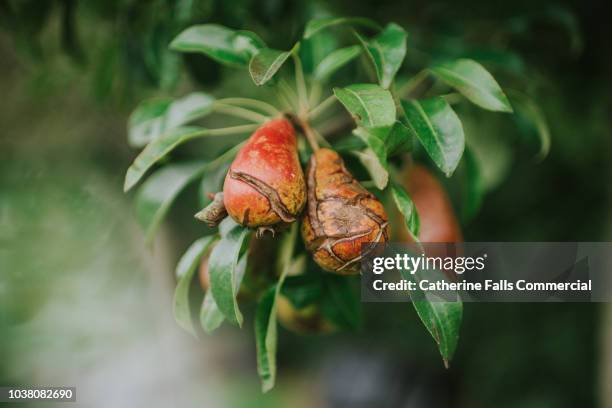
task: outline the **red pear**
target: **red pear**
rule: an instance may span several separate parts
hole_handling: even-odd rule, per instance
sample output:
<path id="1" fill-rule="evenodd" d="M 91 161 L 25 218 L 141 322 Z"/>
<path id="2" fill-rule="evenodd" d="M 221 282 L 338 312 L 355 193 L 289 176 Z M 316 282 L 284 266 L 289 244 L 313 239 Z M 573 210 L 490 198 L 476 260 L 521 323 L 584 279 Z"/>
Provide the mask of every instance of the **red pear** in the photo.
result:
<path id="1" fill-rule="evenodd" d="M 228 213 L 237 223 L 251 228 L 272 226 L 281 223 L 290 223 L 296 220 L 306 202 L 306 190 L 304 176 L 299 162 L 295 132 L 291 123 L 285 118 L 267 121 L 250 138 L 238 153 L 229 170 L 224 182 L 223 195 L 224 206 Z"/>

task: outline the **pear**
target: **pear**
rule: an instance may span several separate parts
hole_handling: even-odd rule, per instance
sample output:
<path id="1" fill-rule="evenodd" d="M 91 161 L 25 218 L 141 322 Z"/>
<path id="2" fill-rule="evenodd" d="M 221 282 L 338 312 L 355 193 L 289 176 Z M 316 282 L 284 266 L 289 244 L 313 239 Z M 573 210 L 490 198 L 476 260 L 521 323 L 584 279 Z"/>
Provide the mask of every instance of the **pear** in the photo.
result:
<path id="1" fill-rule="evenodd" d="M 274 233 L 276 224 L 288 224 L 296 221 L 306 202 L 306 187 L 303 173 L 298 157 L 295 130 L 289 120 L 281 118 L 268 121 L 256 130 L 239 152 L 230 167 L 225 179 L 223 190 L 223 202 L 226 212 L 238 223 L 249 228 L 258 228 L 259 233 L 270 230 Z"/>
<path id="2" fill-rule="evenodd" d="M 387 226 L 388 218 L 382 204 L 377 198 L 358 183 L 345 167 L 342 159 L 335 151 L 325 148 L 320 148 L 312 155 L 307 169 L 308 203 L 302 226 L 302 235 L 307 248 L 312 252 L 315 262 L 325 270 L 340 274 L 351 274 L 358 273 L 362 256 L 362 244 L 388 242 Z"/>

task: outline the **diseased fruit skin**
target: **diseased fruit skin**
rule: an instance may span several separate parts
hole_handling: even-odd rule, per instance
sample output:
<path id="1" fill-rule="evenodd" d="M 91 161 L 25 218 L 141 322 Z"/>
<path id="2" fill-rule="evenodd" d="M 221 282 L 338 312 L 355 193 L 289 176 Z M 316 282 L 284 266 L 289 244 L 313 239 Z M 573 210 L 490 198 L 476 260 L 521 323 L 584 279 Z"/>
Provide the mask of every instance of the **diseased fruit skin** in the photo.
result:
<path id="1" fill-rule="evenodd" d="M 415 205 L 419 215 L 420 225 L 418 237 L 422 243 L 445 243 L 464 242 L 460 226 L 455 215 L 452 205 L 444 188 L 436 178 L 427 168 L 421 165 L 415 164 L 404 170 L 403 183 Z M 414 242 L 406 228 L 402 222 L 398 231 L 398 240 L 402 242 Z"/>
<path id="2" fill-rule="evenodd" d="M 228 213 L 237 223 L 251 228 L 295 221 L 306 203 L 306 190 L 304 177 L 298 158 L 295 131 L 289 120 L 282 118 L 266 122 L 254 133 L 238 153 L 226 176 L 223 190 L 225 207 Z"/>
<path id="3" fill-rule="evenodd" d="M 338 329 L 334 324 L 327 320 L 320 312 L 316 304 L 310 305 L 301 309 L 297 309 L 285 296 L 279 295 L 277 299 L 277 317 L 282 326 L 289 330 L 298 334 L 325 334 L 334 332 Z"/>
<path id="4" fill-rule="evenodd" d="M 380 201 L 357 182 L 347 170 L 340 156 L 333 150 L 321 148 L 312 155 L 307 169 L 308 203 L 302 227 L 302 233 L 307 249 L 313 252 L 314 260 L 325 270 L 340 274 L 353 274 L 359 272 L 362 244 L 374 242 L 380 243 L 388 241 L 387 227 L 388 218 Z"/>

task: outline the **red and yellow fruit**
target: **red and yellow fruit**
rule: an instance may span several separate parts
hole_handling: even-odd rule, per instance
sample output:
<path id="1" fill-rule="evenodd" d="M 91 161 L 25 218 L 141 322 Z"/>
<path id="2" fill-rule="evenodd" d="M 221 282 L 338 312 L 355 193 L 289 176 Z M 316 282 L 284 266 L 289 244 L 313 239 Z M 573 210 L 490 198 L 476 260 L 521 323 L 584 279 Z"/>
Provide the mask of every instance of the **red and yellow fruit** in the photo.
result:
<path id="1" fill-rule="evenodd" d="M 361 259 L 362 243 L 381 243 L 388 240 L 387 231 L 388 218 L 380 201 L 357 182 L 345 167 L 342 159 L 336 152 L 325 148 L 317 150 L 312 156 L 307 169 L 308 203 L 302 227 L 302 235 L 307 248 L 313 253 L 314 260 L 324 269 L 331 272 L 342 274 L 358 273 Z"/>
<path id="2" fill-rule="evenodd" d="M 267 227 L 282 223 L 290 223 L 296 220 L 306 203 L 306 190 L 304 177 L 298 158 L 295 131 L 291 123 L 283 118 L 269 121 L 260 127 L 251 137 L 238 153 L 229 170 L 224 182 L 223 195 L 223 202 L 228 214 L 238 223 L 247 227 Z"/>

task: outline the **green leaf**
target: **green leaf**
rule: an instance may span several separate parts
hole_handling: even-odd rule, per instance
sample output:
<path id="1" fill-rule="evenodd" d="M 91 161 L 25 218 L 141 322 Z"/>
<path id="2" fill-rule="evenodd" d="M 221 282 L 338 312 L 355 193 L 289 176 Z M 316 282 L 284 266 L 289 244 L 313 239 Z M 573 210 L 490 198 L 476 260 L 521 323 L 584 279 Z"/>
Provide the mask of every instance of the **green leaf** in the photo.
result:
<path id="1" fill-rule="evenodd" d="M 276 316 L 276 300 L 280 292 L 287 273 L 291 267 L 294 247 L 297 234 L 297 224 L 293 223 L 290 232 L 284 236 L 279 251 L 279 255 L 277 267 L 279 271 L 279 279 L 277 283 L 269 288 L 260 300 L 257 307 L 255 318 L 255 333 L 257 352 L 258 371 L 262 384 L 262 391 L 266 392 L 274 387 L 276 376 L 277 323 Z"/>
<path id="2" fill-rule="evenodd" d="M 251 59 L 257 52 L 261 48 L 265 47 L 265 43 L 255 34 L 247 31 L 238 31 L 222 26 L 214 24 L 205 24 L 190 27 L 186 29 L 175 38 L 170 45 L 171 49 L 182 52 L 194 52 L 203 53 L 218 62 L 229 66 L 246 67 Z"/>
<path id="3" fill-rule="evenodd" d="M 131 114 L 128 121 L 128 142 L 131 147 L 141 147 L 145 145 L 155 137 L 162 133 L 163 124 L 164 124 L 163 118 L 169 107 L 172 102 L 172 98 L 154 98 L 141 102 L 139 105 Z"/>
<path id="4" fill-rule="evenodd" d="M 321 314 L 329 319 L 336 325 L 341 328 L 352 330 L 357 329 L 362 324 L 361 305 L 360 297 L 357 295 L 359 288 L 359 277 L 353 277 L 341 276 L 329 274 L 325 274 L 323 280 L 323 293 L 320 304 Z"/>
<path id="5" fill-rule="evenodd" d="M 317 34 L 317 35 L 308 39 L 301 39 L 300 44 L 299 55 L 302 62 L 304 73 L 312 75 L 317 65 L 330 54 L 338 48 L 338 41 L 336 37 L 333 33 L 324 31 Z"/>
<path id="6" fill-rule="evenodd" d="M 356 155 L 370 174 L 377 188 L 382 189 L 387 185 L 389 176 L 388 175 L 387 151 L 383 139 L 376 134 L 365 128 L 358 128 L 353 131 L 353 133 L 362 139 L 367 144 L 368 148 L 360 152 L 355 152 Z M 381 128 L 373 128 L 379 130 Z"/>
<path id="7" fill-rule="evenodd" d="M 212 294 L 209 290 L 205 295 L 203 301 L 200 312 L 200 323 L 205 333 L 210 334 L 220 326 L 224 320 L 224 315 L 219 309 L 213 298 Z"/>
<path id="8" fill-rule="evenodd" d="M 266 83 L 275 75 L 291 54 L 291 51 L 280 51 L 268 48 L 264 48 L 254 55 L 249 64 L 249 70 L 251 77 L 256 85 L 260 86 Z"/>
<path id="9" fill-rule="evenodd" d="M 195 92 L 173 101 L 170 99 L 155 99 L 146 101 L 140 104 L 130 116 L 128 128 L 128 140 L 131 146 L 137 147 L 141 147 L 158 137 L 165 131 L 188 123 L 192 121 L 203 117 L 212 112 L 214 97 L 200 92 Z"/>
<path id="10" fill-rule="evenodd" d="M 353 153 L 359 160 L 371 176 L 375 186 L 379 189 L 384 189 L 388 182 L 389 176 L 387 169 L 385 168 L 386 160 L 384 160 L 370 148 L 367 148 L 362 151 L 355 151 Z"/>
<path id="11" fill-rule="evenodd" d="M 322 18 L 310 20 L 306 26 L 303 37 L 307 39 L 311 37 L 316 33 L 324 29 L 340 25 L 363 26 L 378 30 L 381 27 L 376 23 L 368 18 L 352 17 L 331 17 L 327 18 Z"/>
<path id="12" fill-rule="evenodd" d="M 386 89 L 389 88 L 396 74 L 401 66 L 406 54 L 407 33 L 403 28 L 393 22 L 386 26 L 384 30 L 370 41 L 367 41 L 357 34 L 365 49 L 368 56 L 374 65 L 377 77 L 381 86 Z"/>
<path id="13" fill-rule="evenodd" d="M 200 312 L 200 322 L 204 331 L 208 334 L 210 334 L 220 326 L 224 319 L 224 315 L 219 309 L 212 295 L 210 289 L 205 295 Z M 248 256 L 248 252 L 242 255 L 236 267 L 236 281 L 235 290 L 238 294 L 246 269 Z"/>
<path id="14" fill-rule="evenodd" d="M 177 195 L 191 182 L 197 178 L 205 168 L 206 165 L 201 163 L 185 163 L 179 164 L 169 165 L 157 171 L 141 186 L 136 196 L 136 209 L 137 217 L 141 225 L 145 230 L 147 244 L 151 242 L 159 226 Z"/>
<path id="15" fill-rule="evenodd" d="M 145 148 L 136 158 L 127 171 L 124 184 L 124 191 L 130 190 L 144 175 L 151 167 L 175 148 L 179 145 L 197 137 L 205 135 L 207 130 L 201 127 L 185 126 L 172 129 L 152 141 Z"/>
<path id="16" fill-rule="evenodd" d="M 410 196 L 402 186 L 396 183 L 391 183 L 391 190 L 393 199 L 396 206 L 404 218 L 407 229 L 413 238 L 415 242 L 419 242 L 418 237 L 420 224 L 417 209 Z"/>
<path id="17" fill-rule="evenodd" d="M 506 96 L 491 74 L 479 63 L 470 59 L 459 59 L 454 61 L 435 66 L 429 69 L 433 74 L 448 85 L 454 88 L 475 104 L 487 110 L 505 112 L 512 112 L 512 107 Z"/>
<path id="18" fill-rule="evenodd" d="M 461 324 L 463 308 L 461 301 L 451 302 L 447 302 L 440 299 L 430 299 L 433 295 L 430 293 L 426 295 L 427 300 L 416 300 L 412 302 L 415 309 L 419 317 L 437 344 L 445 365 L 447 368 L 455 352 L 459 337 L 459 332 Z"/>
<path id="19" fill-rule="evenodd" d="M 537 104 L 528 96 L 518 91 L 512 91 L 509 93 L 514 104 L 518 115 L 526 120 L 533 127 L 538 138 L 539 139 L 540 149 L 536 157 L 537 160 L 543 160 L 548 154 L 550 149 L 551 141 L 550 131 L 544 114 Z"/>
<path id="20" fill-rule="evenodd" d="M 176 275 L 178 280 L 174 295 L 173 308 L 174 316 L 179 325 L 194 335 L 195 333 L 191 317 L 191 312 L 189 298 L 189 289 L 200 260 L 204 253 L 208 250 L 215 240 L 214 236 L 207 236 L 197 240 L 192 244 L 181 258 L 176 269 Z"/>
<path id="21" fill-rule="evenodd" d="M 243 317 L 238 307 L 236 298 L 237 294 L 237 265 L 241 249 L 249 233 L 249 230 L 235 223 L 230 217 L 223 220 L 219 228 L 221 235 L 221 239 L 213 249 L 208 262 L 209 268 L 210 290 L 217 306 L 229 322 L 242 326 Z"/>
<path id="22" fill-rule="evenodd" d="M 404 111 L 406 125 L 420 141 L 426 151 L 439 168 L 450 178 L 457 166 L 464 150 L 465 140 L 463 129 L 461 122 L 448 103 L 442 97 L 433 97 L 433 98 L 417 101 L 418 100 L 401 101 L 401 105 Z"/>
<path id="23" fill-rule="evenodd" d="M 292 305 L 298 309 L 302 309 L 316 302 L 321 298 L 323 291 L 322 280 L 320 274 L 310 273 L 306 273 L 301 275 L 287 277 L 284 283 L 281 291 L 284 296 L 289 300 Z"/>
<path id="24" fill-rule="evenodd" d="M 478 212 L 481 206 L 484 195 L 484 189 L 481 171 L 478 161 L 472 149 L 467 146 L 464 153 L 463 165 L 460 167 L 463 173 L 462 194 L 462 200 L 461 215 L 464 222 L 471 220 Z"/>
<path id="25" fill-rule="evenodd" d="M 383 138 L 387 152 L 387 156 L 389 157 L 395 154 L 406 152 L 411 150 L 412 146 L 412 139 L 410 131 L 404 124 L 399 121 L 396 121 L 388 132 L 384 136 Z"/>
<path id="26" fill-rule="evenodd" d="M 317 66 L 314 72 L 314 78 L 319 81 L 326 80 L 338 70 L 361 54 L 361 46 L 350 46 L 344 48 L 338 49 L 330 53 L 324 58 L 321 61 Z"/>
<path id="27" fill-rule="evenodd" d="M 355 119 L 358 124 L 366 128 L 386 126 L 390 126 L 395 122 L 396 114 L 396 109 L 391 93 L 377 85 L 373 84 L 356 84 L 345 88 L 334 88 L 334 93 L 337 98 Z"/>
<path id="28" fill-rule="evenodd" d="M 412 303 L 419 317 L 435 341 L 437 345 L 445 365 L 448 369 L 449 363 L 453 356 L 457 346 L 462 318 L 463 307 L 461 300 L 457 297 L 456 301 L 451 301 L 445 300 L 430 292 L 416 291 L 412 294 Z M 404 269 L 399 270 L 401 278 L 418 283 L 421 279 L 422 270 L 414 274 Z M 432 273 L 437 273 L 436 280 L 445 280 L 444 272 L 428 270 L 427 272 L 430 277 Z"/>

